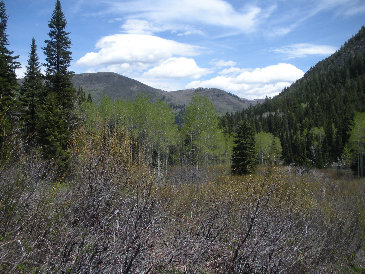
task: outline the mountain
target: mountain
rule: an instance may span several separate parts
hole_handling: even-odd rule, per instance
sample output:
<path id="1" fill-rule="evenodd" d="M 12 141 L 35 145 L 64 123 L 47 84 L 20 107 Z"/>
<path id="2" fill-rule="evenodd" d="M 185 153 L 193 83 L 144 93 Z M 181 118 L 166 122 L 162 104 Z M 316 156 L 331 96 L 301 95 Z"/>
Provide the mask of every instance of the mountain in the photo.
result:
<path id="1" fill-rule="evenodd" d="M 177 111 L 181 110 L 190 103 L 192 96 L 196 93 L 198 93 L 209 98 L 219 113 L 224 114 L 227 112 L 236 112 L 248 107 L 251 105 L 255 105 L 260 100 L 250 100 L 242 99 L 235 95 L 231 94 L 219 89 L 209 89 L 203 88 L 183 90 L 169 92 L 154 88 L 130 78 L 111 72 L 100 72 L 98 73 L 89 73 L 75 74 L 72 81 L 76 88 L 82 87 L 86 93 L 90 93 L 95 101 L 99 100 L 102 96 L 107 95 L 113 99 L 118 99 L 122 98 L 126 100 L 134 100 L 139 94 L 146 95 L 153 101 L 162 100 L 168 103 Z"/>
<path id="2" fill-rule="evenodd" d="M 321 167 L 327 166 L 334 162 L 338 162 L 349 139 L 349 132 L 353 123 L 355 112 L 365 112 L 365 26 L 360 31 L 343 45 L 336 53 L 318 63 L 313 67 L 300 79 L 284 90 L 277 96 L 264 102 L 250 109 L 233 114 L 227 115 L 221 120 L 227 131 L 233 131 L 236 124 L 244 117 L 248 117 L 255 125 L 257 131 L 269 132 L 280 138 L 283 148 L 283 157 L 286 163 L 293 163 Z"/>
<path id="3" fill-rule="evenodd" d="M 222 90 L 214 88 L 198 88 L 196 89 L 191 89 L 175 91 L 169 93 L 173 98 L 173 104 L 178 105 L 188 105 L 190 102 L 193 95 L 197 93 L 208 98 L 213 104 L 219 113 L 234 112 L 240 111 L 247 108 L 251 105 L 255 105 L 262 100 L 252 100 L 242 99 L 237 96 Z"/>
<path id="4" fill-rule="evenodd" d="M 118 99 L 122 98 L 126 100 L 134 100 L 140 94 L 146 95 L 150 97 L 153 101 L 157 100 L 161 100 L 169 94 L 165 91 L 153 88 L 135 80 L 115 73 L 109 72 L 99 72 L 97 73 L 89 73 L 75 74 L 72 80 L 73 84 L 76 88 L 82 87 L 86 93 L 90 93 L 93 99 L 97 101 L 101 99 L 104 95 L 108 95 L 112 99 Z"/>

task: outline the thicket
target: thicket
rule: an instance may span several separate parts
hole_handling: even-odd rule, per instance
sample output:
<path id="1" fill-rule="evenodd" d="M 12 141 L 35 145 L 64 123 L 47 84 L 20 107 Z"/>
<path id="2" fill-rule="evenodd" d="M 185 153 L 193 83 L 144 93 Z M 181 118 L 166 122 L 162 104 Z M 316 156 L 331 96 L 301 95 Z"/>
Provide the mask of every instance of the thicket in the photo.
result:
<path id="1" fill-rule="evenodd" d="M 72 141 L 72 172 L 63 178 L 58 177 L 53 169 L 35 153 L 21 153 L 18 160 L 0 169 L 0 272 L 104 272 L 139 273 L 143 272 L 162 273 L 170 272 L 183 273 L 312 272 L 364 272 L 365 232 L 365 184 L 358 180 L 329 179 L 320 172 L 300 175 L 295 169 L 283 167 L 260 168 L 256 174 L 241 176 L 222 175 L 212 179 L 201 179 L 193 183 L 189 180 L 176 182 L 173 178 L 161 179 L 146 163 L 132 164 L 130 150 L 131 136 L 124 130 L 112 130 L 107 126 L 102 126 L 98 132 L 91 133 L 85 128 L 79 128 Z"/>

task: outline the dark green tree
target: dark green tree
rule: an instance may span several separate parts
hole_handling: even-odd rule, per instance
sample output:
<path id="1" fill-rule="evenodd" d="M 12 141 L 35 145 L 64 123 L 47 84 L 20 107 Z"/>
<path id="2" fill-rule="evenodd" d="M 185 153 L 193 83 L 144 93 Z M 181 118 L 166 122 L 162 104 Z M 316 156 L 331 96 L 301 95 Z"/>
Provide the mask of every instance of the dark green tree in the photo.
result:
<path id="1" fill-rule="evenodd" d="M 69 36 L 69 32 L 65 31 L 66 24 L 66 20 L 61 8 L 61 2 L 57 0 L 55 6 L 49 25 L 49 39 L 45 41 L 46 47 L 43 48 L 46 59 L 45 68 L 46 66 L 44 103 L 39 116 L 40 118 L 38 126 L 38 131 L 43 133 L 40 136 L 39 141 L 43 148 L 44 157 L 48 159 L 53 159 L 62 166 L 65 166 L 68 158 L 68 145 L 71 137 L 76 93 L 71 81 L 73 74 L 69 69 L 70 63 L 72 59 L 70 50 L 71 42 Z"/>
<path id="2" fill-rule="evenodd" d="M 46 159 L 52 159 L 58 168 L 61 173 L 67 170 L 69 162 L 69 151 L 67 150 L 69 138 L 70 131 L 68 125 L 63 118 L 62 111 L 59 107 L 57 101 L 55 97 L 55 93 L 52 93 L 47 96 L 47 101 L 46 99 L 42 106 L 42 110 L 37 114 L 40 122 L 37 126 L 38 137 L 42 142 L 42 152 Z"/>
<path id="3" fill-rule="evenodd" d="M 81 86 L 80 85 L 76 93 L 77 103 L 79 107 L 80 105 L 81 107 L 82 103 L 86 102 L 86 96 L 85 92 Z"/>
<path id="4" fill-rule="evenodd" d="M 50 30 L 48 34 L 50 39 L 45 40 L 46 45 L 43 49 L 46 57 L 46 63 L 44 64 L 46 68 L 46 85 L 48 93 L 55 93 L 57 101 L 63 112 L 69 116 L 71 113 L 74 106 L 75 93 L 76 93 L 71 81 L 74 72 L 69 71 L 69 67 L 72 59 L 70 49 L 71 45 L 71 41 L 69 37 L 70 33 L 65 31 L 66 25 L 66 20 L 61 8 L 61 4 L 59 0 L 57 0 L 49 25 Z"/>
<path id="5" fill-rule="evenodd" d="M 237 128 L 235 135 L 233 151 L 231 168 L 232 174 L 237 175 L 249 174 L 255 172 L 257 165 L 256 153 L 255 148 L 255 131 L 253 127 L 246 119 L 240 122 Z"/>
<path id="6" fill-rule="evenodd" d="M 87 97 L 87 101 L 88 103 L 92 103 L 93 102 L 90 92 Z"/>
<path id="7" fill-rule="evenodd" d="M 6 31 L 7 29 L 7 24 L 8 16 L 7 16 L 4 2 L 1 0 L 0 3 L 0 155 L 1 159 L 6 158 L 8 146 L 6 144 L 10 137 L 14 123 L 14 112 L 15 94 L 18 88 L 18 85 L 16 79 L 15 69 L 19 68 L 20 66 L 16 60 L 19 56 L 13 56 L 13 52 L 8 49 L 9 44 Z"/>
<path id="8" fill-rule="evenodd" d="M 37 53 L 37 48 L 36 43 L 34 37 L 32 40 L 26 74 L 25 75 L 23 84 L 20 90 L 21 117 L 23 125 L 23 129 L 25 137 L 30 141 L 35 140 L 36 134 L 36 127 L 38 123 L 37 111 L 42 101 L 42 95 L 44 87 L 43 84 L 43 76 L 41 72 L 41 67 Z"/>

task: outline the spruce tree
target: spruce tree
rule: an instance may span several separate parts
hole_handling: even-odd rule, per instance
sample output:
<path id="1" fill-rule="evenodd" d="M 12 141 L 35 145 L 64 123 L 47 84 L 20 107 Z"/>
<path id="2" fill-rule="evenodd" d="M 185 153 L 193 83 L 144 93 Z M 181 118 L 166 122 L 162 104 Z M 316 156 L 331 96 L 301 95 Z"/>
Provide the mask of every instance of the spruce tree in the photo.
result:
<path id="1" fill-rule="evenodd" d="M 68 145 L 72 132 L 72 126 L 73 110 L 75 103 L 75 90 L 71 81 L 73 74 L 69 69 L 70 63 L 72 59 L 70 50 L 71 42 L 69 37 L 69 33 L 65 29 L 67 23 L 61 8 L 61 2 L 57 0 L 55 6 L 49 25 L 49 39 L 45 41 L 46 45 L 43 49 L 46 57 L 46 63 L 43 65 L 46 67 L 44 103 L 39 115 L 38 132 L 41 132 L 38 142 L 42 145 L 45 158 L 52 159 L 62 168 L 67 167 L 68 151 Z"/>
<path id="2" fill-rule="evenodd" d="M 23 84 L 20 91 L 21 118 L 23 125 L 23 129 L 25 137 L 30 141 L 35 140 L 34 137 L 36 137 L 36 127 L 38 123 L 38 117 L 37 113 L 40 106 L 42 102 L 42 94 L 44 89 L 43 82 L 43 76 L 41 72 L 41 66 L 38 57 L 37 52 L 37 48 L 36 43 L 34 37 L 32 40 L 26 74 L 25 75 Z"/>
<path id="3" fill-rule="evenodd" d="M 70 49 L 71 45 L 71 41 L 69 37 L 70 33 L 65 30 L 67 22 L 61 8 L 61 4 L 59 0 L 57 0 L 49 25 L 50 30 L 48 34 L 50 39 L 45 40 L 46 45 L 43 49 L 46 56 L 46 63 L 44 64 L 46 68 L 46 85 L 49 93 L 55 93 L 57 102 L 66 116 L 69 116 L 74 105 L 75 90 L 71 81 L 74 72 L 69 71 L 69 67 L 72 59 Z"/>
<path id="4" fill-rule="evenodd" d="M 240 122 L 237 128 L 234 144 L 233 150 L 231 170 L 233 175 L 240 175 L 253 173 L 256 169 L 257 165 L 256 153 L 255 148 L 255 131 L 253 127 L 246 119 Z"/>
<path id="5" fill-rule="evenodd" d="M 87 97 L 87 100 L 85 100 L 89 103 L 92 103 L 93 102 L 91 94 L 89 93 Z"/>
<path id="6" fill-rule="evenodd" d="M 16 60 L 19 56 L 13 56 L 13 52 L 8 49 L 9 44 L 6 31 L 7 29 L 7 24 L 8 16 L 7 16 L 4 2 L 1 0 L 0 3 L 0 155 L 3 160 L 6 157 L 7 149 L 6 143 L 9 139 L 12 132 L 12 128 L 14 124 L 14 112 L 15 94 L 18 87 L 16 79 L 15 69 L 19 68 L 20 66 Z"/>

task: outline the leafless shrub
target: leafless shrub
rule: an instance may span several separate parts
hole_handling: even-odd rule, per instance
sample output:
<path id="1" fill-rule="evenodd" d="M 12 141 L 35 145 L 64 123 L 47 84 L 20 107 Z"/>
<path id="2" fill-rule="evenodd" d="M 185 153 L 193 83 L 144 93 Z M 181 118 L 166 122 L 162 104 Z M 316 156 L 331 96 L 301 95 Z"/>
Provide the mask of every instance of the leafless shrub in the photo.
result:
<path id="1" fill-rule="evenodd" d="M 186 178 L 173 184 L 155 176 L 147 165 L 136 165 L 131 161 L 129 137 L 123 133 L 103 128 L 91 134 L 81 130 L 75 136 L 72 162 L 73 172 L 62 178 L 54 174 L 51 164 L 42 162 L 36 153 L 24 152 L 22 156 L 0 169 L 0 272 L 64 272 L 87 273 L 157 273 L 172 272 L 199 273 L 328 272 L 360 270 L 365 267 L 361 253 L 364 248 L 365 222 L 365 209 L 364 184 L 358 181 L 347 182 L 332 180 L 308 173 L 297 177 L 289 171 L 277 167 L 244 177 L 223 176 L 219 177 L 204 176 L 192 183 Z"/>

